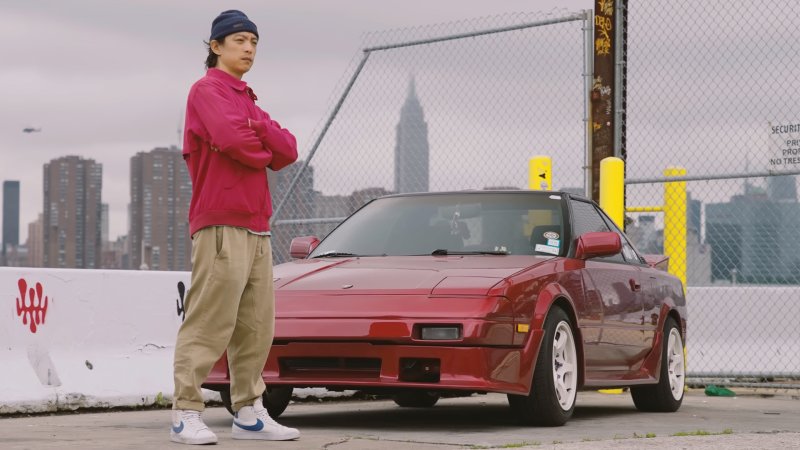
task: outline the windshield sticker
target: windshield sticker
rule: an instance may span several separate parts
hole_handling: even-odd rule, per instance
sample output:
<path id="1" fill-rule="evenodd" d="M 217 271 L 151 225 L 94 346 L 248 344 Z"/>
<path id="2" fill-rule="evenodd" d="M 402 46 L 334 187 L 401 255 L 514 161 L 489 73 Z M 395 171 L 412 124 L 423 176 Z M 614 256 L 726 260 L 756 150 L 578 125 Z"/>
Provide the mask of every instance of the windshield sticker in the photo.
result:
<path id="1" fill-rule="evenodd" d="M 561 200 L 561 196 L 555 195 L 550 195 L 549 198 L 555 200 Z"/>
<path id="2" fill-rule="evenodd" d="M 552 246 L 558 248 L 560 247 L 560 240 L 556 239 L 549 239 L 548 238 L 547 243 L 548 246 Z"/>
<path id="3" fill-rule="evenodd" d="M 547 238 L 545 239 L 550 239 L 557 240 L 561 237 L 560 236 L 558 233 L 550 231 L 543 233 L 543 237 Z"/>
<path id="4" fill-rule="evenodd" d="M 556 247 L 548 246 L 549 245 L 536 244 L 535 247 L 535 251 L 538 252 L 547 253 L 549 254 L 558 255 L 559 251 L 560 250 Z"/>

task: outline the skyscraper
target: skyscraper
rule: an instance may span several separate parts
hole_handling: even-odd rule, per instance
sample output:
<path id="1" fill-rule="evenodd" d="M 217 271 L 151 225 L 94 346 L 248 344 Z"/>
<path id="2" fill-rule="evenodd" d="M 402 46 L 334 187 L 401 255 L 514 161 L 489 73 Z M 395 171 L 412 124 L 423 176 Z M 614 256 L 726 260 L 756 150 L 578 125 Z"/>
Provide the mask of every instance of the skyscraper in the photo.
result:
<path id="1" fill-rule="evenodd" d="M 27 261 L 27 265 L 30 267 L 43 267 L 43 214 L 39 213 L 37 220 L 28 224 L 28 234 L 26 244 L 28 250 Z"/>
<path id="2" fill-rule="evenodd" d="M 19 181 L 4 181 L 3 186 L 3 212 L 2 255 L 3 264 L 5 264 L 5 255 L 9 250 L 8 246 L 18 247 L 19 243 L 19 226 L 20 194 L 20 185 Z"/>
<path id="3" fill-rule="evenodd" d="M 189 234 L 188 214 L 191 198 L 191 182 L 181 151 L 174 146 L 169 148 L 157 148 L 149 152 L 140 152 L 131 158 L 130 173 L 131 202 L 129 209 L 129 234 L 130 263 L 132 269 L 169 270 L 190 270 L 191 248 L 191 238 Z"/>
<path id="4" fill-rule="evenodd" d="M 729 203 L 706 204 L 706 239 L 712 250 L 712 279 L 763 284 L 798 284 L 800 280 L 800 241 L 790 238 L 800 220 L 800 203 L 790 201 L 793 193 L 788 187 L 783 187 L 776 199 L 770 198 L 756 187 L 745 185 L 745 195 L 734 196 Z"/>
<path id="5" fill-rule="evenodd" d="M 102 166 L 91 159 L 84 159 L 77 156 L 66 156 L 55 159 L 44 165 L 43 185 L 44 189 L 43 222 L 43 237 L 44 241 L 43 262 L 44 267 L 73 268 L 99 268 L 101 245 L 101 212 Z"/>
<path id="6" fill-rule="evenodd" d="M 769 199 L 776 202 L 780 202 L 797 203 L 798 199 L 797 190 L 797 176 L 775 176 L 767 178 L 767 191 Z"/>
<path id="7" fill-rule="evenodd" d="M 399 193 L 414 192 L 427 192 L 429 188 L 429 156 L 428 129 L 425 121 L 424 112 L 417 96 L 415 81 L 413 76 L 409 83 L 407 96 L 401 110 L 400 119 L 396 128 L 395 165 L 395 192 Z"/>
<path id="8" fill-rule="evenodd" d="M 101 239 L 102 249 L 104 252 L 109 243 L 109 207 L 108 203 L 101 203 Z"/>

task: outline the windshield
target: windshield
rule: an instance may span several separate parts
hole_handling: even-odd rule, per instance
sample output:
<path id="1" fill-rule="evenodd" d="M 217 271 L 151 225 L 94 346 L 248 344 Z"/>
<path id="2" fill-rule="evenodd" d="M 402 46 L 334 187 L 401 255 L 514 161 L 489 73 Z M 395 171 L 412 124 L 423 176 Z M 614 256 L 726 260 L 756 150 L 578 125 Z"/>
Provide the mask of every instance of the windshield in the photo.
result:
<path id="1" fill-rule="evenodd" d="M 313 251 L 310 257 L 339 256 L 375 256 L 473 254 L 504 255 L 562 255 L 564 251 L 563 237 L 561 196 L 550 193 L 491 193 L 471 192 L 467 193 L 416 195 L 377 199 L 358 211 L 339 226 Z"/>

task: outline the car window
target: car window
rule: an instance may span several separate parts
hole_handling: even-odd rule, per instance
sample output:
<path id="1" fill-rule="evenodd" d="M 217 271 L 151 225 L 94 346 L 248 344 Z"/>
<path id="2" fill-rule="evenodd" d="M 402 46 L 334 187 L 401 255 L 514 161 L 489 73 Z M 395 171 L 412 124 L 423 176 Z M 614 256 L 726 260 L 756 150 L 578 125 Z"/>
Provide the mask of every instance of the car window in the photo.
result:
<path id="1" fill-rule="evenodd" d="M 607 215 L 603 214 L 603 217 L 609 227 L 619 235 L 622 243 L 622 254 L 625 260 L 633 264 L 646 264 L 645 260 L 643 259 L 627 237 Z"/>
<path id="2" fill-rule="evenodd" d="M 566 251 L 561 244 L 563 233 L 563 216 L 561 196 L 537 193 L 472 193 L 416 195 L 389 197 L 375 200 L 351 216 L 322 241 L 310 256 L 314 257 L 327 252 L 348 253 L 359 255 L 428 255 L 437 250 L 444 250 L 450 253 L 464 252 L 469 253 L 493 252 L 507 254 L 543 255 L 556 256 Z"/>
<path id="3" fill-rule="evenodd" d="M 607 232 L 611 230 L 600 212 L 590 203 L 573 199 L 571 202 L 572 215 L 573 240 L 577 240 L 577 238 L 586 233 L 593 232 Z M 592 259 L 614 262 L 626 262 L 621 253 L 613 256 Z"/>

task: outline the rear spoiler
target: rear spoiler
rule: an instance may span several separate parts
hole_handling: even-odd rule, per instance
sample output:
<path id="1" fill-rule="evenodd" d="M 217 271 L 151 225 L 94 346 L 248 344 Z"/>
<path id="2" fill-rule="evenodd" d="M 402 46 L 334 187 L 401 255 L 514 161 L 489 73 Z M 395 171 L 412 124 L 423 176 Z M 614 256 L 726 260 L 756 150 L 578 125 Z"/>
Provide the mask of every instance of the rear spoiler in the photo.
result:
<path id="1" fill-rule="evenodd" d="M 649 254 L 645 255 L 642 255 L 648 265 L 653 268 L 665 271 L 668 271 L 669 256 L 657 254 Z"/>

